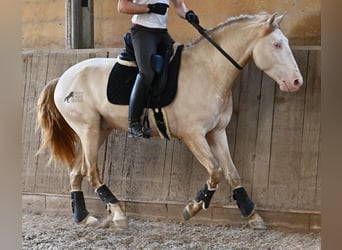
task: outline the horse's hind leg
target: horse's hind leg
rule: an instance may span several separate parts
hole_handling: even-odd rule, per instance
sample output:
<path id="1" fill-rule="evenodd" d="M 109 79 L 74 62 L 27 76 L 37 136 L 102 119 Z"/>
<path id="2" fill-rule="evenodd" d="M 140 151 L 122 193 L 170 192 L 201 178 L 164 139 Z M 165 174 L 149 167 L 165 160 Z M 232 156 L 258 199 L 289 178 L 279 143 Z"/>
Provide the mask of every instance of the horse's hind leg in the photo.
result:
<path id="1" fill-rule="evenodd" d="M 73 214 L 74 221 L 78 223 L 90 224 L 98 221 L 96 218 L 90 215 L 86 208 L 83 193 L 81 187 L 83 178 L 82 169 L 82 159 L 83 153 L 80 147 L 76 154 L 76 156 L 71 167 L 69 169 L 69 174 L 71 189 L 72 210 Z"/>
<path id="2" fill-rule="evenodd" d="M 112 216 L 112 220 L 115 226 L 121 228 L 127 228 L 128 224 L 127 219 L 122 210 L 117 199 L 108 188 L 102 181 L 99 175 L 99 170 L 97 165 L 98 155 L 98 151 L 100 146 L 109 134 L 110 130 L 104 129 L 100 130 L 100 122 L 93 121 L 91 124 L 83 124 L 83 127 L 81 129 L 82 133 L 77 133 L 79 134 L 82 146 L 84 158 L 84 165 L 82 171 L 82 175 L 88 176 L 88 181 L 95 190 L 96 193 L 105 204 L 107 209 Z"/>

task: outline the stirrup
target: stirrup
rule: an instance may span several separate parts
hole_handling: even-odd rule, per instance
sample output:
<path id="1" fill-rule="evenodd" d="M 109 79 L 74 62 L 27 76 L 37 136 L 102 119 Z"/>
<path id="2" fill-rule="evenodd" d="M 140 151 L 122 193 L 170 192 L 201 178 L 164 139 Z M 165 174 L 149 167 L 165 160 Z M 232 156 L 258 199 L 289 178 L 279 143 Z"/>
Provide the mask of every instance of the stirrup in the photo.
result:
<path id="1" fill-rule="evenodd" d="M 143 131 L 143 137 L 149 139 L 152 135 L 151 136 L 152 129 L 150 128 L 145 128 L 144 126 Z"/>
<path id="2" fill-rule="evenodd" d="M 130 125 L 128 129 L 128 137 L 132 138 L 139 137 L 143 136 L 143 126 L 142 128 L 141 124 L 132 124 L 134 125 Z"/>
<path id="3" fill-rule="evenodd" d="M 152 129 L 150 128 L 146 128 L 142 126 L 139 122 L 131 124 L 130 125 L 128 129 L 128 137 L 131 138 L 142 137 L 146 138 L 150 138 L 151 136 Z"/>
<path id="4" fill-rule="evenodd" d="M 150 138 L 151 136 L 152 129 L 148 128 L 142 128 L 142 130 L 137 131 L 133 131 L 132 127 L 131 129 L 130 127 L 128 130 L 128 137 L 131 138 L 142 137 L 146 138 Z"/>

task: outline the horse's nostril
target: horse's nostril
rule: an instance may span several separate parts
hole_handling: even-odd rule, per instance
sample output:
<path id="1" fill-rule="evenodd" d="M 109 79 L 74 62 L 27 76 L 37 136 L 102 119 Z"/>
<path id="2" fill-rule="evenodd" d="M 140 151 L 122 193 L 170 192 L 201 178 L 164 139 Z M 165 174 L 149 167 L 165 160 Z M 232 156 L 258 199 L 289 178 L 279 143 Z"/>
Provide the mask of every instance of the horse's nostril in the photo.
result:
<path id="1" fill-rule="evenodd" d="M 296 86 L 300 85 L 300 82 L 297 78 L 294 82 L 295 87 Z"/>

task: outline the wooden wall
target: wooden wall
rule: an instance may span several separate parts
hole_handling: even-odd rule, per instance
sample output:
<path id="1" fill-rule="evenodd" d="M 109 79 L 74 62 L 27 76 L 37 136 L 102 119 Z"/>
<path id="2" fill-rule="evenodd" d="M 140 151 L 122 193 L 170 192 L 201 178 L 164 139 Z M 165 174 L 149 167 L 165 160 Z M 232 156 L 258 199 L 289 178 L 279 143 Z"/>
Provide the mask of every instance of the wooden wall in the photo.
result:
<path id="1" fill-rule="evenodd" d="M 195 11 L 199 16 L 201 25 L 205 28 L 210 28 L 224 21 L 229 17 L 244 14 L 255 14 L 264 11 L 271 13 L 277 12 L 280 14 L 287 10 L 288 14 L 282 23 L 282 29 L 293 45 L 321 45 L 321 0 L 275 0 L 271 1 L 259 0 L 241 0 L 237 1 L 225 0 L 186 0 L 187 6 Z M 66 47 L 65 36 L 66 19 L 65 8 L 65 0 L 22 0 L 22 47 L 28 49 L 54 49 Z M 117 13 L 117 1 L 109 0 L 94 0 L 94 38 L 95 48 L 119 47 L 123 46 L 123 35 L 131 28 L 131 15 Z M 181 43 L 187 43 L 198 38 L 198 32 L 184 20 L 179 19 L 171 3 L 169 18 L 169 31 L 171 36 L 177 41 Z"/>
<path id="2" fill-rule="evenodd" d="M 256 204 L 258 210 L 268 226 L 315 230 L 320 230 L 321 188 L 320 142 L 320 97 L 321 87 L 320 74 L 321 52 L 319 47 L 294 48 L 294 53 L 304 78 L 304 85 L 299 92 L 290 94 L 281 92 L 276 84 L 250 62 L 237 79 L 233 89 L 234 110 L 232 120 L 227 129 L 231 152 L 244 186 Z M 192 200 L 197 192 L 204 184 L 207 178 L 207 173 L 181 141 L 174 140 L 168 141 L 157 138 L 149 139 L 128 139 L 126 133 L 114 130 L 101 149 L 99 164 L 101 176 L 108 186 L 123 203 L 128 214 L 142 217 L 163 219 L 182 220 L 182 209 L 188 201 Z M 26 51 L 22 52 L 23 64 L 23 199 L 23 208 L 37 211 L 66 213 L 71 215 L 68 174 L 64 166 L 46 166 L 48 155 L 35 156 L 40 140 L 39 133 L 35 132 L 36 112 L 35 107 L 38 96 L 46 83 L 58 76 L 69 67 L 77 62 L 90 57 L 115 57 L 119 49 L 98 49 L 96 50 L 52 50 Z M 227 183 L 221 183 L 213 199 L 211 208 L 198 214 L 191 222 L 230 224 L 239 224 L 243 223 L 230 193 L 230 189 Z M 104 214 L 103 206 L 85 180 L 83 186 L 90 211 Z"/>

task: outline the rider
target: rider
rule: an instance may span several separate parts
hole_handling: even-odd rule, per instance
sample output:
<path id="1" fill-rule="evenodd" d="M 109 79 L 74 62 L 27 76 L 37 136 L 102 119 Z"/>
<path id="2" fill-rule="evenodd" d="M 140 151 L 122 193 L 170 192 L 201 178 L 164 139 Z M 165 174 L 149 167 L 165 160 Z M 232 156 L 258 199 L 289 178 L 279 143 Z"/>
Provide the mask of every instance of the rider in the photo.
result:
<path id="1" fill-rule="evenodd" d="M 167 40 L 170 41 L 170 37 L 167 30 L 167 17 L 169 4 L 169 0 L 119 0 L 117 8 L 119 13 L 132 14 L 133 16 L 131 20 L 133 24 L 131 28 L 131 35 L 136 61 L 138 66 L 139 72 L 136 78 L 130 98 L 128 116 L 129 127 L 128 128 L 128 137 L 150 136 L 151 131 L 143 127 L 141 121 L 142 112 L 147 101 L 148 93 L 155 75 L 151 65 L 151 59 L 152 55 L 156 54 L 158 45 L 159 45 Z M 193 11 L 188 9 L 184 0 L 171 0 L 175 8 L 177 14 L 191 23 L 199 24 L 199 20 L 197 16 Z"/>

